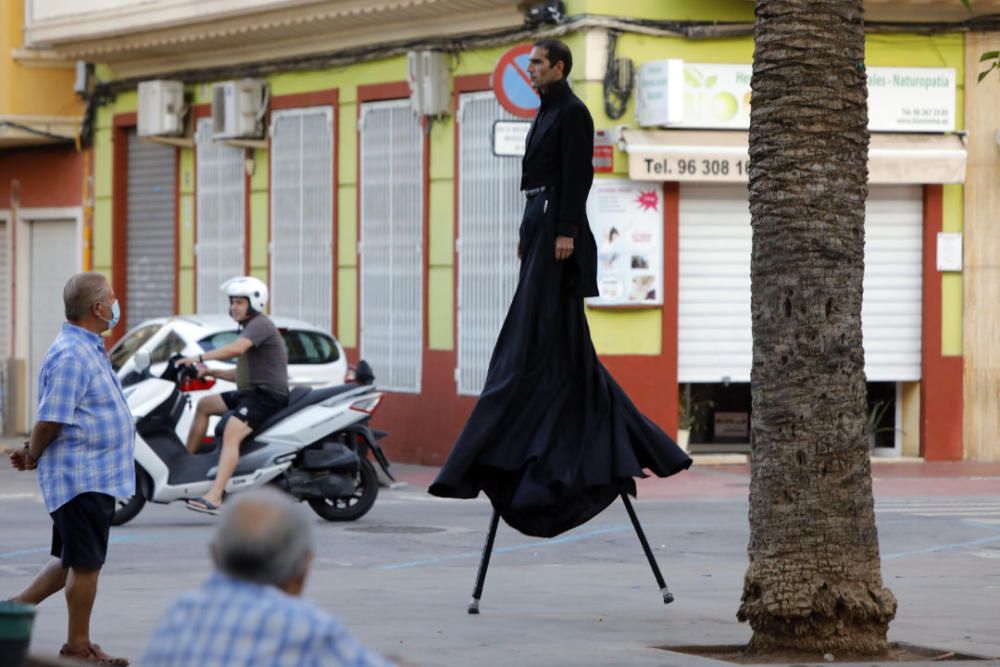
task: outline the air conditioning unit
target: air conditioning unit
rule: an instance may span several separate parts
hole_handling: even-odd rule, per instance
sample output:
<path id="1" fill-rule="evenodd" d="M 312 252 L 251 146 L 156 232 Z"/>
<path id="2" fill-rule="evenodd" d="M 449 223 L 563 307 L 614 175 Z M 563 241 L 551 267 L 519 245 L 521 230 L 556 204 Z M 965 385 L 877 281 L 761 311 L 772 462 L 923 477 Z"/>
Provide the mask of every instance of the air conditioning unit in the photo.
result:
<path id="1" fill-rule="evenodd" d="M 268 106 L 268 88 L 265 80 L 245 79 L 237 81 L 230 81 L 214 84 L 212 90 L 213 139 L 261 138 L 264 134 L 264 119 Z"/>
<path id="2" fill-rule="evenodd" d="M 184 115 L 186 108 L 184 100 L 184 89 L 183 82 L 170 80 L 151 80 L 138 83 L 137 135 L 142 136 L 163 136 L 180 135 L 184 133 Z"/>
<path id="3" fill-rule="evenodd" d="M 410 90 L 410 97 L 413 108 L 418 114 L 434 116 L 448 113 L 450 106 L 448 56 L 445 52 L 425 51 L 411 51 L 407 53 L 408 61 L 408 82 Z"/>

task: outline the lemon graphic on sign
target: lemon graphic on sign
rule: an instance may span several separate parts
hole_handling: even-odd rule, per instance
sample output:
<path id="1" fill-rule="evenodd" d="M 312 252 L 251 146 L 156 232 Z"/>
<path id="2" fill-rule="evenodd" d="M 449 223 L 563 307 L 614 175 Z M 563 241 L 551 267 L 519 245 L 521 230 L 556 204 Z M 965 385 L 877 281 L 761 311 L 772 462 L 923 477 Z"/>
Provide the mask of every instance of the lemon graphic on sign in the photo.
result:
<path id="1" fill-rule="evenodd" d="M 735 96 L 728 92 L 719 92 L 713 97 L 711 105 L 712 116 L 719 121 L 729 121 L 737 114 L 738 108 L 738 102 Z"/>

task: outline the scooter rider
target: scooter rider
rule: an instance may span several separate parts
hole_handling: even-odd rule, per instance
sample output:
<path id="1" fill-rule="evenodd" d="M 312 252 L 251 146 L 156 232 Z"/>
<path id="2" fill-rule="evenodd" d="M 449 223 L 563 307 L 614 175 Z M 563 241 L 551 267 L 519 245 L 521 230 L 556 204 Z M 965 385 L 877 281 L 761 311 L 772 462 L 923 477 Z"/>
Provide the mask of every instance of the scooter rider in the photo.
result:
<path id="1" fill-rule="evenodd" d="M 243 276 L 229 279 L 220 288 L 229 298 L 229 314 L 241 327 L 239 337 L 233 342 L 195 357 L 184 357 L 176 362 L 185 365 L 198 365 L 199 376 L 210 376 L 236 382 L 237 390 L 203 397 L 199 402 L 187 442 L 188 451 L 194 454 L 205 436 L 210 415 L 226 415 L 217 474 L 212 487 L 204 496 L 187 502 L 188 509 L 217 515 L 225 487 L 238 464 L 240 443 L 270 416 L 288 405 L 288 382 L 287 353 L 284 341 L 274 324 L 263 312 L 268 300 L 268 287 L 255 277 Z M 201 364 L 209 360 L 227 360 L 237 357 L 236 370 L 208 369 Z"/>

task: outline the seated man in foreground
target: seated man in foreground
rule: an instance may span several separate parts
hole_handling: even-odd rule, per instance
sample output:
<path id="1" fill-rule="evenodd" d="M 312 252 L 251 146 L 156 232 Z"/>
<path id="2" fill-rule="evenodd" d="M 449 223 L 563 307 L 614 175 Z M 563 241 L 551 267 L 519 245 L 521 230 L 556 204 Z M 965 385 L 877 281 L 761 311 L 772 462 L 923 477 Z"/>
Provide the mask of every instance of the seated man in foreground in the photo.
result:
<path id="1" fill-rule="evenodd" d="M 327 612 L 300 598 L 313 557 L 311 518 L 304 509 L 276 490 L 264 489 L 240 494 L 227 503 L 210 552 L 218 569 L 200 589 L 184 594 L 170 606 L 155 631 L 141 663 L 145 667 L 220 667 L 286 665 L 345 667 L 389 667 L 392 663 L 359 645 Z"/>

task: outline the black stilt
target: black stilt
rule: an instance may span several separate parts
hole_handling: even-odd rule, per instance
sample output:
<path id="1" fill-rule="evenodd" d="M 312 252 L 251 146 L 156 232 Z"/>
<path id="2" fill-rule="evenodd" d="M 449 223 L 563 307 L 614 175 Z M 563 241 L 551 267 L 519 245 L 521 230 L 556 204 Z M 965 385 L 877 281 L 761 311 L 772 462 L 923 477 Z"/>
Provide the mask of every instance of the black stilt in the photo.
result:
<path id="1" fill-rule="evenodd" d="M 627 495 L 624 491 L 621 496 L 639 540 L 653 572 L 654 576 L 663 596 L 664 604 L 669 604 L 674 600 L 674 596 L 669 590 L 660 570 L 632 505 Z"/>
<path id="2" fill-rule="evenodd" d="M 483 551 L 473 594 L 468 607 L 468 614 L 479 614 L 479 603 L 482 593 L 497 530 L 499 519 L 499 514 L 494 510 L 491 520 Z"/>

